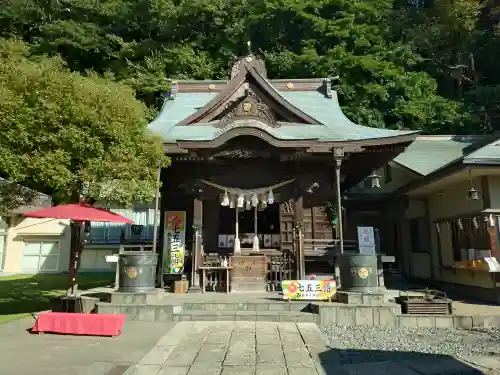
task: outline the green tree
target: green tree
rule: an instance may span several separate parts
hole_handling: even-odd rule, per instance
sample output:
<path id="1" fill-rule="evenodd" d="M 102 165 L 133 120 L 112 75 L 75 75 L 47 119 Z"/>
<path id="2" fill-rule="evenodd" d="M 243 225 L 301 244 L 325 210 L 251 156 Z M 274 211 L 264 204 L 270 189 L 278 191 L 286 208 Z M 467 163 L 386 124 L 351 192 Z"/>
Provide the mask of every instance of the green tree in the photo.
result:
<path id="1" fill-rule="evenodd" d="M 166 165 L 168 161 L 163 154 L 161 141 L 147 132 L 146 109 L 143 103 L 135 99 L 133 89 L 92 73 L 86 76 L 68 71 L 62 59 L 56 57 L 30 56 L 28 46 L 16 40 L 0 40 L 0 126 L 2 133 L 0 141 L 0 170 L 8 180 L 51 194 L 64 201 L 73 200 L 77 194 L 83 194 L 95 200 L 129 204 L 134 200 L 146 201 L 152 199 L 156 185 L 156 171 L 158 163 Z"/>
<path id="2" fill-rule="evenodd" d="M 0 35 L 17 35 L 29 43 L 34 54 L 61 55 L 70 69 L 83 73 L 90 69 L 133 87 L 139 99 L 151 107 L 159 108 L 167 85 L 165 78 L 190 79 L 227 79 L 233 57 L 246 53 L 246 41 L 251 40 L 254 51 L 265 56 L 270 78 L 287 77 L 320 77 L 339 75 L 338 88 L 342 107 L 350 118 L 364 125 L 380 127 L 420 129 L 427 133 L 476 132 L 477 123 L 469 121 L 470 113 L 476 107 L 467 103 L 466 96 L 449 94 L 468 91 L 471 81 L 482 74 L 470 75 L 470 69 L 461 68 L 461 92 L 457 90 L 449 69 L 443 74 L 443 67 L 470 63 L 469 52 L 477 50 L 477 26 L 486 8 L 478 5 L 478 0 L 445 0 L 425 1 L 393 0 L 313 0 L 300 2 L 293 0 L 100 0 L 17 0 L 8 7 L 0 8 Z M 491 19 L 488 28 L 496 22 Z"/>

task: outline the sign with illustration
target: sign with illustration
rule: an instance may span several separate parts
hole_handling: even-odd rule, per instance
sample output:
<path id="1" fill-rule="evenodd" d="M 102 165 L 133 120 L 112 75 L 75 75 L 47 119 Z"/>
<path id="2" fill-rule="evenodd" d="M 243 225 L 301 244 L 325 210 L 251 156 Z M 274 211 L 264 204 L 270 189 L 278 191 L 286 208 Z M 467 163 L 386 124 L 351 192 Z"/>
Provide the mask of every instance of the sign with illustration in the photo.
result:
<path id="1" fill-rule="evenodd" d="M 284 280 L 282 283 L 283 299 L 288 300 L 328 300 L 335 296 L 336 292 L 336 280 Z"/>
<path id="2" fill-rule="evenodd" d="M 186 232 L 185 224 L 186 222 L 186 211 L 165 211 L 165 218 L 164 244 L 163 253 L 163 273 L 176 274 L 181 274 L 183 271 L 185 254 Z"/>

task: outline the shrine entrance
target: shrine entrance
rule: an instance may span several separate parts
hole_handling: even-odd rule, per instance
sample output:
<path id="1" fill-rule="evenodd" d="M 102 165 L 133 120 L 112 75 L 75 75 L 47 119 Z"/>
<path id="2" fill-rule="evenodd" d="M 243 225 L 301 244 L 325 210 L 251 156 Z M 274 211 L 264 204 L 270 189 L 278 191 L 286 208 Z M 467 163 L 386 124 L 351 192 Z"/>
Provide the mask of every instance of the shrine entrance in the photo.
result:
<path id="1" fill-rule="evenodd" d="M 342 220 L 342 193 L 404 150 L 417 136 L 412 132 L 369 128 L 353 123 L 343 114 L 331 79 L 268 79 L 264 60 L 250 53 L 234 63 L 229 81 L 173 81 L 160 115 L 148 128 L 163 137 L 165 153 L 171 158 L 172 166 L 162 171 L 161 211 L 184 211 L 186 219 L 185 232 L 187 257 L 192 260 L 191 286 L 193 290 L 208 286 L 209 281 L 197 278 L 202 273 L 202 279 L 209 273 L 220 279 L 209 285 L 214 289 L 231 290 L 251 289 L 251 280 L 265 280 L 268 290 L 278 290 L 282 280 L 306 278 L 306 263 L 313 274 L 324 269 L 326 277 L 333 277 L 335 255 L 344 251 L 344 236 Z M 162 241 L 164 257 L 168 257 L 169 248 Z M 229 260 L 230 268 L 223 266 L 225 258 Z M 225 283 L 232 287 L 218 288 Z"/>

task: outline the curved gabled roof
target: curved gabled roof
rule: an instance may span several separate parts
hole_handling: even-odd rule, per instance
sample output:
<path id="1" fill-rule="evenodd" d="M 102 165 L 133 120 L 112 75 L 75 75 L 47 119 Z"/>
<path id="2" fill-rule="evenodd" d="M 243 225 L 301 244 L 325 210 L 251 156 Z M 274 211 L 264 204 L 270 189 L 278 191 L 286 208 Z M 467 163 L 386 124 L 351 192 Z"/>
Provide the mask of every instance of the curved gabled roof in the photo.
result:
<path id="1" fill-rule="evenodd" d="M 149 129 L 162 137 L 166 144 L 175 144 L 180 141 L 193 142 L 212 142 L 222 133 L 216 116 L 229 105 L 232 96 L 250 82 L 264 95 L 266 100 L 287 114 L 289 121 L 271 130 L 262 129 L 275 139 L 283 141 L 314 140 L 319 143 L 357 142 L 369 145 L 384 144 L 395 144 L 413 141 L 418 132 L 374 128 L 356 124 L 347 118 L 343 112 L 338 101 L 337 93 L 330 88 L 330 79 L 290 80 L 286 85 L 284 80 L 269 81 L 259 70 L 261 66 L 257 64 L 253 65 L 251 61 L 242 66 L 237 74 L 228 83 L 220 82 L 190 81 L 189 84 L 180 82 L 181 88 L 171 100 L 167 100 L 157 118 L 149 124 Z M 256 122 L 247 122 L 239 127 L 260 127 Z"/>

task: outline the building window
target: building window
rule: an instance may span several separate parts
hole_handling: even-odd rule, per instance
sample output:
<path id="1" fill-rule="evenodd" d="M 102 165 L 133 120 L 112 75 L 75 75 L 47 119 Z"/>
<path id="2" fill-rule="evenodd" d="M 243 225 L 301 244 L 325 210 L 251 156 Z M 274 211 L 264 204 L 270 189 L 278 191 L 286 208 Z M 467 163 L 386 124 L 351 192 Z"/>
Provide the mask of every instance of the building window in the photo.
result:
<path id="1" fill-rule="evenodd" d="M 392 169 L 390 165 L 388 164 L 387 164 L 384 169 L 385 182 L 386 184 L 391 182 L 392 180 Z"/>
<path id="2" fill-rule="evenodd" d="M 96 222 L 91 222 L 91 231 L 89 241 L 91 243 L 120 243 L 121 240 L 143 242 L 153 240 L 154 222 L 154 218 L 155 210 L 150 208 L 133 208 L 131 209 L 112 209 L 113 212 L 129 218 L 134 221 L 134 225 L 127 225 L 118 223 Z"/>
<path id="3" fill-rule="evenodd" d="M 421 217 L 419 218 L 410 219 L 410 232 L 411 246 L 412 252 L 428 252 L 430 248 L 430 238 L 429 227 L 428 222 L 426 217 Z"/>

